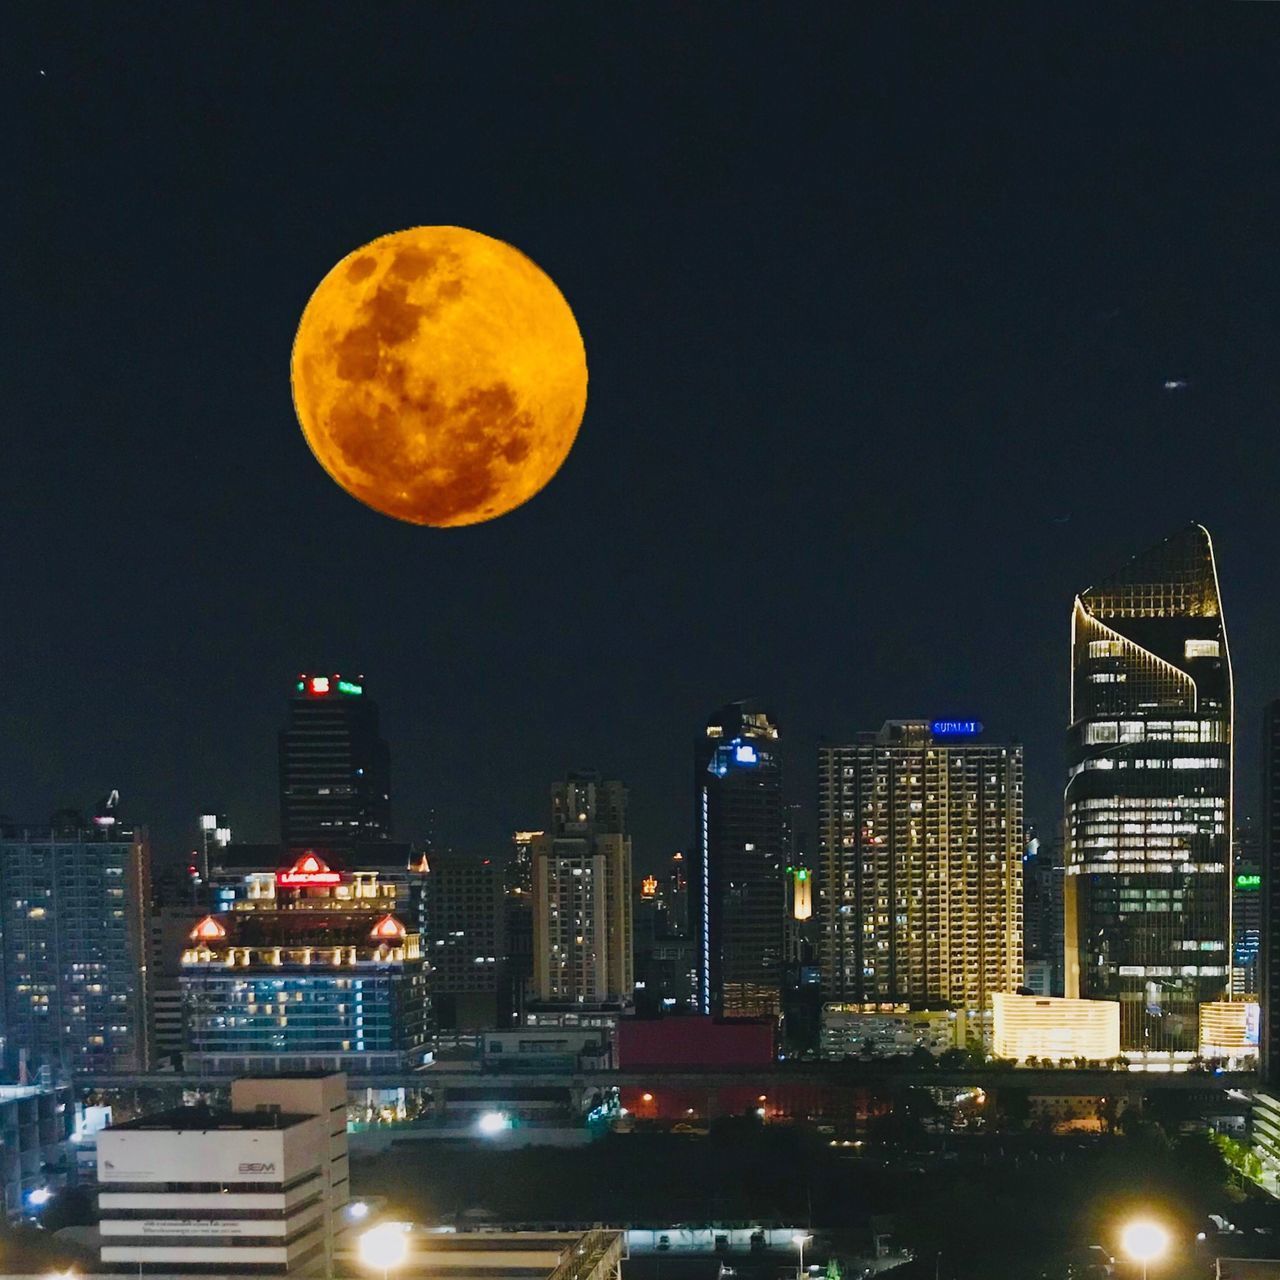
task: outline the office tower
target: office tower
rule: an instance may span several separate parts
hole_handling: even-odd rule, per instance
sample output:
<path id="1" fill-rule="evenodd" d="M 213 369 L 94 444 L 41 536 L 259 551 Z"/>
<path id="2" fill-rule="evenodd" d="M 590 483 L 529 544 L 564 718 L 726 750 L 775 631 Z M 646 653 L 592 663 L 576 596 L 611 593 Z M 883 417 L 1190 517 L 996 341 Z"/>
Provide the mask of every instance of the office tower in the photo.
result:
<path id="1" fill-rule="evenodd" d="M 0 830 L 0 983 L 4 1013 L 4 1067 L 11 1079 L 47 1067 L 55 1078 L 72 1071 L 125 1071 L 145 1069 L 149 1063 L 148 1022 L 147 920 L 150 892 L 150 852 L 145 828 L 133 828 L 120 821 L 114 792 L 88 823 L 77 812 L 61 811 L 47 827 L 7 826 Z"/>
<path id="2" fill-rule="evenodd" d="M 1032 831 L 1027 836 L 1023 861 L 1023 887 L 1024 921 L 1023 928 L 1024 986 L 1036 995 L 1058 997 L 1063 995 L 1064 924 L 1063 905 L 1064 865 L 1061 838 L 1044 841 Z"/>
<path id="3" fill-rule="evenodd" d="M 781 1009 L 786 921 L 786 825 L 777 727 L 766 712 L 751 702 L 739 701 L 723 707 L 710 718 L 694 746 L 695 854 L 690 874 L 690 928 L 694 939 L 698 973 L 698 1007 L 704 1014 L 777 1016 Z"/>
<path id="4" fill-rule="evenodd" d="M 505 860 L 434 851 L 428 859 L 429 869 L 425 879 L 427 929 L 424 949 L 431 972 L 432 991 L 438 1027 L 447 1030 L 474 1030 L 498 1026 L 500 1005 L 504 1003 L 505 959 Z"/>
<path id="5" fill-rule="evenodd" d="M 429 1016 L 426 976 L 417 928 L 397 914 L 398 889 L 373 871 L 342 871 L 308 851 L 287 867 L 245 876 L 244 890 L 225 911 L 203 917 L 192 929 L 182 957 L 182 990 L 187 1039 L 185 1063 L 198 1071 L 398 1071 L 423 1064 Z"/>
<path id="6" fill-rule="evenodd" d="M 599 1006 L 630 1001 L 633 991 L 631 840 L 626 830 L 627 789 L 619 782 L 604 780 L 598 773 L 573 773 L 552 788 L 552 821 L 548 830 L 533 841 L 534 995 L 542 1004 Z"/>
<path id="7" fill-rule="evenodd" d="M 877 732 L 860 734 L 852 744 L 819 748 L 819 789 L 821 956 L 825 1000 L 841 1003 L 894 1003 L 920 1007 L 950 1006 L 978 1019 L 987 1013 L 993 993 L 1015 991 L 1022 980 L 1022 907 L 1023 761 L 1021 745 L 981 741 L 981 725 L 966 721 L 889 721 Z"/>
<path id="8" fill-rule="evenodd" d="M 1066 795 L 1066 995 L 1120 1001 L 1121 1048 L 1132 1057 L 1194 1056 L 1198 1045 L 1198 1005 L 1221 997 L 1227 988 L 1232 787 L 1232 679 L 1211 540 L 1205 528 L 1193 524 L 1128 562 L 1122 569 L 1075 598 L 1071 633 L 1071 700 Z"/>
<path id="9" fill-rule="evenodd" d="M 1251 819 L 1246 818 L 1235 826 L 1232 885 L 1232 949 L 1231 994 L 1233 999 L 1255 1001 L 1260 1000 L 1260 959 L 1262 934 L 1263 878 L 1262 831 Z"/>
<path id="10" fill-rule="evenodd" d="M 351 681 L 334 676 L 300 674 L 289 708 L 289 724 L 279 735 L 279 772 L 282 841 L 289 852 L 314 849 L 324 855 L 349 855 L 360 845 L 390 838 L 390 769 L 387 743 L 380 737 L 377 705 L 366 694 L 361 676 Z"/>
<path id="11" fill-rule="evenodd" d="M 1261 1063 L 1264 1082 L 1273 1088 L 1280 1083 L 1280 699 L 1267 704 L 1264 717 L 1263 785 L 1262 789 L 1263 811 L 1262 841 L 1263 845 L 1260 977 L 1262 1000 Z M 1280 1119 L 1277 1119 L 1276 1149 L 1280 1152 Z"/>

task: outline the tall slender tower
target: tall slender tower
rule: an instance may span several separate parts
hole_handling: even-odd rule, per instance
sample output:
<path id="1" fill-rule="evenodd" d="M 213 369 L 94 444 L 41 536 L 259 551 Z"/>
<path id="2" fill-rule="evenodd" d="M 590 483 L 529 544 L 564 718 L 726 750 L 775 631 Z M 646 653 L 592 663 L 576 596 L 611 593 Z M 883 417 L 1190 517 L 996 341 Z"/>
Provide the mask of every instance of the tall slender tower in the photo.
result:
<path id="1" fill-rule="evenodd" d="M 735 702 L 715 712 L 695 745 L 694 766 L 696 831 L 690 881 L 690 924 L 697 960 L 699 1010 L 711 1014 L 776 1016 L 780 1011 L 786 931 L 786 830 L 777 727 L 765 711 L 749 702 Z"/>
<path id="2" fill-rule="evenodd" d="M 1194 523 L 1130 561 L 1116 573 L 1076 597 L 1072 616 L 1070 720 L 1065 801 L 1067 850 L 1066 901 L 1066 995 L 1120 1001 L 1121 1048 L 1131 1055 L 1192 1057 L 1198 1048 L 1198 1005 L 1224 996 L 1229 977 L 1233 705 L 1232 678 L 1211 536 Z"/>
<path id="3" fill-rule="evenodd" d="M 390 839 L 390 772 L 388 744 L 380 737 L 377 705 L 366 694 L 362 677 L 350 680 L 334 675 L 299 675 L 290 705 L 289 723 L 279 736 L 280 797 L 282 841 L 288 852 L 313 848 L 349 856 L 358 845 Z"/>

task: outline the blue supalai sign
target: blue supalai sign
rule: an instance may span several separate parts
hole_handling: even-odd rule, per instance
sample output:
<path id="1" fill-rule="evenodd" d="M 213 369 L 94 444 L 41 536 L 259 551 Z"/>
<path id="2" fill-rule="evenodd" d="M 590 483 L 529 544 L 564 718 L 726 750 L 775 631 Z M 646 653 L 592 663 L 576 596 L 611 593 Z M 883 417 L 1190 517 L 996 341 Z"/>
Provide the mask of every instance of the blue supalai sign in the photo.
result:
<path id="1" fill-rule="evenodd" d="M 981 722 L 974 720 L 936 720 L 931 722 L 931 731 L 935 737 L 972 737 L 981 734 L 983 727 Z"/>

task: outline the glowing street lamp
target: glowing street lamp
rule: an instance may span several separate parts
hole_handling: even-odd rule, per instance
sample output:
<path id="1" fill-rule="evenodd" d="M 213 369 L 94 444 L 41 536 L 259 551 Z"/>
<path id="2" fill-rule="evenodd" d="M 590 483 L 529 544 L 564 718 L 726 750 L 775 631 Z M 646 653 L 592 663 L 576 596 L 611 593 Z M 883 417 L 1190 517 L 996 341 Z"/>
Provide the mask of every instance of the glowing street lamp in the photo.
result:
<path id="1" fill-rule="evenodd" d="M 512 1126 L 510 1120 L 506 1113 L 494 1111 L 481 1113 L 477 1121 L 477 1127 L 482 1136 L 493 1137 Z"/>
<path id="2" fill-rule="evenodd" d="M 358 1252 L 361 1263 L 372 1269 L 381 1270 L 384 1280 L 389 1280 L 389 1270 L 403 1265 L 408 1256 L 409 1244 L 404 1225 L 399 1223 L 383 1223 L 366 1231 L 359 1237 Z"/>
<path id="3" fill-rule="evenodd" d="M 1139 1220 L 1130 1223 L 1124 1228 L 1121 1238 L 1122 1249 L 1132 1260 L 1141 1263 L 1143 1280 L 1147 1280 L 1147 1271 L 1149 1263 L 1156 1261 L 1166 1253 L 1169 1243 L 1168 1232 L 1158 1224 L 1147 1220 Z"/>
<path id="4" fill-rule="evenodd" d="M 798 1267 L 798 1276 L 803 1277 L 804 1273 L 804 1263 L 803 1261 L 805 1244 L 813 1239 L 812 1235 L 804 1234 L 797 1234 L 792 1237 L 792 1243 L 797 1246 L 799 1252 Z"/>

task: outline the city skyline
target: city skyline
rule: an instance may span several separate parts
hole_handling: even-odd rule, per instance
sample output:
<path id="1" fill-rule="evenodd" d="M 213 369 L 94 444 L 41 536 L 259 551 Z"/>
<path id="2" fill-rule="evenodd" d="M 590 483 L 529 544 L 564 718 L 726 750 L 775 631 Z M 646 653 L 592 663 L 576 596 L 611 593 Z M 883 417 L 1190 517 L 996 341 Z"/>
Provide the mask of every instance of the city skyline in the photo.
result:
<path id="1" fill-rule="evenodd" d="M 872 729 L 871 723 L 850 725 L 843 733 L 806 731 L 803 725 L 794 735 L 789 732 L 780 749 L 782 760 L 789 762 L 784 791 L 801 824 L 798 834 L 815 841 L 820 823 L 819 770 L 815 762 L 823 750 Z M 505 857 L 512 830 L 541 821 L 541 810 L 526 814 L 510 828 L 498 832 L 492 839 L 452 839 L 437 813 L 443 799 L 424 798 L 420 788 L 405 791 L 406 809 L 427 814 L 420 830 L 407 829 L 407 818 L 396 832 L 400 840 L 465 854 Z M 1260 818 L 1262 765 L 1261 740 L 1263 702 L 1236 697 L 1236 717 L 1246 725 L 1256 722 L 1257 733 L 1236 731 L 1235 822 Z M 200 834 L 197 825 L 200 814 L 211 805 L 197 803 L 188 816 L 178 821 L 179 831 L 173 835 L 174 823 L 161 823 L 138 811 L 126 792 L 123 807 L 129 821 L 148 827 L 159 870 L 180 866 L 198 846 Z M 279 711 L 277 739 L 271 763 L 283 770 L 285 742 L 299 707 L 312 713 L 330 700 L 312 691 L 312 676 L 294 671 L 277 691 Z M 272 793 L 275 809 L 262 821 L 241 820 L 234 807 L 215 797 L 219 812 L 226 812 L 233 823 L 238 843 L 268 843 L 287 839 L 284 833 L 286 818 L 282 773 L 267 779 L 266 789 Z M 1054 830 L 1062 817 L 1061 797 L 1050 792 L 1047 806 L 1042 796 L 1038 811 L 1029 800 L 1024 807 L 1026 826 L 1044 831 Z M 684 837 L 671 842 L 669 847 L 652 844 L 637 848 L 635 867 L 646 873 L 661 869 L 672 852 L 690 845 L 686 821 Z M 80 797 L 63 798 L 44 814 L 0 811 L 6 821 L 38 825 L 61 808 L 88 810 L 83 798 L 99 785 L 96 781 L 81 789 Z M 322 682 L 335 681 L 332 701 L 368 703 L 376 730 L 379 708 L 364 692 L 364 686 L 343 680 L 348 695 L 339 697 L 336 675 L 319 678 Z M 381 770 L 387 770 L 389 754 L 392 786 L 398 802 L 400 795 L 396 785 L 398 751 L 395 741 L 379 741 Z M 989 742 L 998 738 L 1024 747 L 1029 736 L 1014 729 L 1003 735 L 996 726 L 983 723 L 984 735 Z M 881 720 L 927 719 L 931 717 L 893 713 Z M 411 762 L 400 762 L 400 770 L 421 776 Z M 192 793 L 204 794 L 199 781 L 190 783 Z M 670 804 L 655 803 L 650 795 L 650 808 L 675 808 Z M 958 709 L 957 714 L 976 714 L 971 706 Z M 1033 762 L 1027 769 L 1028 778 L 1038 774 Z M 596 766 L 588 760 L 579 767 L 589 771 Z M 666 828 L 678 826 L 678 819 L 667 819 Z M 803 747 L 807 758 L 798 761 L 797 752 Z M 1060 769 L 1065 762 L 1065 753 L 1060 751 Z M 368 681 L 363 670 L 355 679 Z M 315 670 L 331 670 L 331 666 L 318 666 Z M 360 696 L 350 697 L 352 690 L 360 690 Z M 1233 666 L 1238 666 L 1233 644 Z"/>
<path id="2" fill-rule="evenodd" d="M 1266 151 L 1270 46 L 1258 6 L 1233 6 L 1210 21 L 1121 13 L 1085 39 L 1067 15 L 1044 11 L 1010 24 L 962 14 L 777 14 L 735 26 L 709 13 L 580 15 L 570 24 L 523 12 L 496 24 L 445 11 L 397 27 L 345 18 L 302 26 L 264 12 L 250 37 L 201 14 L 137 25 L 34 9 L 14 23 L 15 88 L 25 108 L 4 220 L 24 315 L 13 342 L 8 500 L 0 510 L 7 598 L 20 603 L 7 636 L 0 811 L 25 822 L 114 786 L 168 861 L 201 811 L 226 812 L 246 840 L 275 832 L 272 750 L 285 683 L 300 669 L 368 673 L 395 756 L 396 830 L 468 848 L 496 848 L 540 815 L 549 778 L 591 767 L 628 782 L 637 865 L 654 867 L 688 839 L 686 740 L 709 706 L 754 696 L 786 725 L 791 798 L 810 806 L 813 747 L 897 717 L 974 717 L 1026 749 L 1028 818 L 1043 824 L 1058 811 L 1068 673 L 1060 649 L 1061 602 L 1130 552 L 1194 518 L 1213 530 L 1232 608 L 1242 812 L 1256 811 L 1260 706 L 1277 695 L 1275 591 L 1274 272 L 1280 175 Z M 591 366 L 590 400 L 575 449 L 545 493 L 488 527 L 436 532 L 398 527 L 338 492 L 308 454 L 289 401 L 289 344 L 309 290 L 344 252 L 391 227 L 465 225 L 520 246 L 554 278 L 578 319 Z M 458 110 L 482 83 L 484 111 Z"/>

